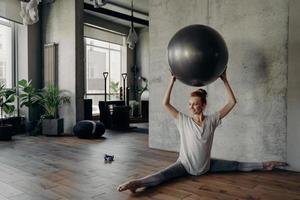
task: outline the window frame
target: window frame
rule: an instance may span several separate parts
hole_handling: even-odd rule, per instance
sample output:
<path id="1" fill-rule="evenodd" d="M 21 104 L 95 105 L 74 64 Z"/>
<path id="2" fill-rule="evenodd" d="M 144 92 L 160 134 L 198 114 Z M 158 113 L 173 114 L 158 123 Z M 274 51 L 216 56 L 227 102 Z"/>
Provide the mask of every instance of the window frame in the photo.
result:
<path id="1" fill-rule="evenodd" d="M 109 65 L 108 69 L 109 77 L 108 75 L 107 89 L 106 87 L 107 93 L 107 100 L 110 101 L 114 95 L 118 95 L 120 93 L 112 93 L 111 90 L 110 86 L 111 78 L 111 51 L 118 52 L 120 53 L 120 68 L 119 85 L 121 88 L 123 82 L 121 73 L 127 73 L 126 59 L 124 64 L 124 56 L 126 56 L 126 50 L 124 53 L 124 48 L 127 48 L 125 43 L 122 45 L 115 43 L 99 39 L 97 39 L 90 37 L 84 36 L 84 96 L 87 100 L 90 96 L 97 96 L 104 100 L 104 98 L 105 92 L 92 93 L 88 93 L 88 88 L 87 81 L 88 77 L 87 60 L 87 50 L 88 46 L 98 48 L 105 50 L 108 50 L 108 61 Z M 99 45 L 87 44 L 87 39 L 89 39 L 108 43 L 108 49 L 107 47 L 103 47 Z M 114 48 L 110 48 L 111 44 L 118 45 L 120 46 L 120 50 L 118 50 Z M 99 115 L 99 110 L 95 113 L 93 109 L 93 115 Z M 94 103 L 93 101 L 93 105 L 94 107 Z M 97 104 L 98 106 L 98 101 Z"/>
<path id="2" fill-rule="evenodd" d="M 17 64 L 17 51 L 18 47 L 17 38 L 17 27 L 15 23 L 15 22 L 12 21 L 4 18 L 2 17 L 0 17 L 0 25 L 6 26 L 10 28 L 11 30 L 11 68 L 12 66 L 11 80 L 12 82 L 10 83 L 12 87 L 10 88 L 12 88 L 16 87 L 17 83 L 17 71 L 18 73 Z"/>
<path id="3" fill-rule="evenodd" d="M 84 74 L 85 80 L 85 87 L 84 85 L 85 90 L 85 94 L 86 96 L 91 95 L 105 95 L 105 92 L 101 93 L 88 93 L 87 79 L 87 65 L 86 60 L 87 62 L 86 56 L 87 54 L 86 49 L 87 51 L 87 46 L 108 50 L 108 61 L 109 65 L 108 76 L 108 84 L 111 81 L 111 63 L 110 56 L 111 51 L 119 52 L 120 54 L 120 73 L 121 71 L 119 82 L 120 86 L 122 83 L 122 79 L 121 74 L 123 73 L 127 73 L 127 70 L 126 72 L 122 72 L 123 67 L 121 66 L 123 65 L 122 60 L 122 46 L 119 44 L 106 41 L 89 37 L 84 37 L 84 45 L 85 61 L 84 68 L 85 76 Z M 120 50 L 115 50 L 117 49 L 110 48 L 110 45 L 109 46 L 109 48 L 95 45 L 88 44 L 86 43 L 86 39 L 90 39 L 108 43 L 111 44 L 115 44 L 120 46 L 121 47 Z M 107 86 L 108 88 L 107 93 L 108 97 L 112 96 L 110 95 L 114 95 L 117 93 L 111 93 L 110 89 L 110 85 L 109 84 Z M 107 98 L 109 99 L 111 98 Z"/>

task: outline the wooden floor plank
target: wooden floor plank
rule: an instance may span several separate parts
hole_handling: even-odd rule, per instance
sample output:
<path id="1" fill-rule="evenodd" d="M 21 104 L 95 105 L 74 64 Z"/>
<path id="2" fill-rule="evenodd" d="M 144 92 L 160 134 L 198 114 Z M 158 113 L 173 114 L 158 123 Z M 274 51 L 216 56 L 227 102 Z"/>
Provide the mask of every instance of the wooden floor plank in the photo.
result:
<path id="1" fill-rule="evenodd" d="M 148 135 L 132 132 L 117 132 L 109 131 L 103 136 L 107 139 L 84 140 L 73 137 L 44 137 L 14 136 L 14 140 L 10 142 L 0 142 L 0 200 L 74 200 L 78 199 L 85 200 L 152 200 L 224 200 L 228 199 L 261 200 L 295 200 L 300 199 L 300 173 L 284 171 L 243 173 L 239 172 L 218 174 L 208 174 L 201 176 L 189 176 L 180 178 L 157 187 L 151 188 L 132 194 L 128 191 L 121 193 L 116 190 L 117 186 L 128 179 L 137 178 L 153 173 L 166 167 L 176 161 L 178 154 L 173 152 L 162 151 L 148 148 Z M 115 155 L 115 161 L 111 163 L 105 163 L 103 158 L 105 153 Z"/>

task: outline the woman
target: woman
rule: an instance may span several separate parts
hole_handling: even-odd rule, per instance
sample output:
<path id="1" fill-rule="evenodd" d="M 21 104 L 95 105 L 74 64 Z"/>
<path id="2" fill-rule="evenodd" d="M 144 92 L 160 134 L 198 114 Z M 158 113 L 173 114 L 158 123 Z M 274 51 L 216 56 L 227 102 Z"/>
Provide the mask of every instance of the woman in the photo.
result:
<path id="1" fill-rule="evenodd" d="M 209 172 L 243 171 L 264 170 L 271 170 L 275 167 L 287 165 L 286 163 L 273 161 L 258 163 L 250 163 L 212 159 L 210 156 L 215 128 L 220 124 L 222 119 L 231 111 L 236 104 L 236 99 L 228 81 L 225 71 L 220 77 L 224 84 L 226 93 L 228 98 L 227 103 L 220 111 L 210 115 L 204 115 L 203 111 L 205 110 L 206 104 L 206 98 L 207 94 L 205 90 L 199 89 L 191 93 L 189 104 L 189 109 L 192 115 L 192 117 L 187 116 L 179 111 L 170 104 L 170 97 L 173 86 L 175 82 L 176 78 L 172 77 L 164 97 L 163 104 L 166 109 L 175 120 L 178 129 L 180 134 L 180 150 L 178 160 L 167 168 L 156 173 L 139 179 L 132 180 L 123 184 L 118 187 L 118 191 L 130 190 L 134 192 L 141 187 L 151 187 L 172 179 L 186 175 L 200 175 Z"/>

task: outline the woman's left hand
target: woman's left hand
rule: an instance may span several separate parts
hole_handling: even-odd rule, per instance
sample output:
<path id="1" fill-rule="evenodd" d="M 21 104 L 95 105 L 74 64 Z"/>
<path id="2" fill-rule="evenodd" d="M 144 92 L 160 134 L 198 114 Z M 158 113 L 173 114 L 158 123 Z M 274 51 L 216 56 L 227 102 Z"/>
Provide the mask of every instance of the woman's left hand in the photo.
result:
<path id="1" fill-rule="evenodd" d="M 226 70 L 227 72 L 227 67 L 226 65 L 224 72 L 220 75 L 220 79 L 223 81 L 226 81 L 227 79 L 227 75 Z"/>

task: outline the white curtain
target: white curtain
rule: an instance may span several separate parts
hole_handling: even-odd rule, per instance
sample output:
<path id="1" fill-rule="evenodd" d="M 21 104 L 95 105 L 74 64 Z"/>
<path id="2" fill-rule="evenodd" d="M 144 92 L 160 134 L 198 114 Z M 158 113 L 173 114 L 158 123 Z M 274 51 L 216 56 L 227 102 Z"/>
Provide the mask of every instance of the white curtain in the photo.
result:
<path id="1" fill-rule="evenodd" d="M 87 25 L 84 25 L 84 36 L 87 37 L 100 40 L 109 42 L 121 45 L 122 47 L 123 43 L 123 38 L 124 36 L 117 34 L 111 33 L 107 31 L 102 30 L 95 28 L 92 27 Z"/>
<path id="2" fill-rule="evenodd" d="M 21 9 L 20 16 L 21 16 L 23 20 L 23 24 L 26 25 L 30 25 L 35 23 L 38 22 L 39 18 L 38 13 L 38 4 L 42 1 L 40 0 L 31 0 L 28 2 L 21 1 Z"/>

